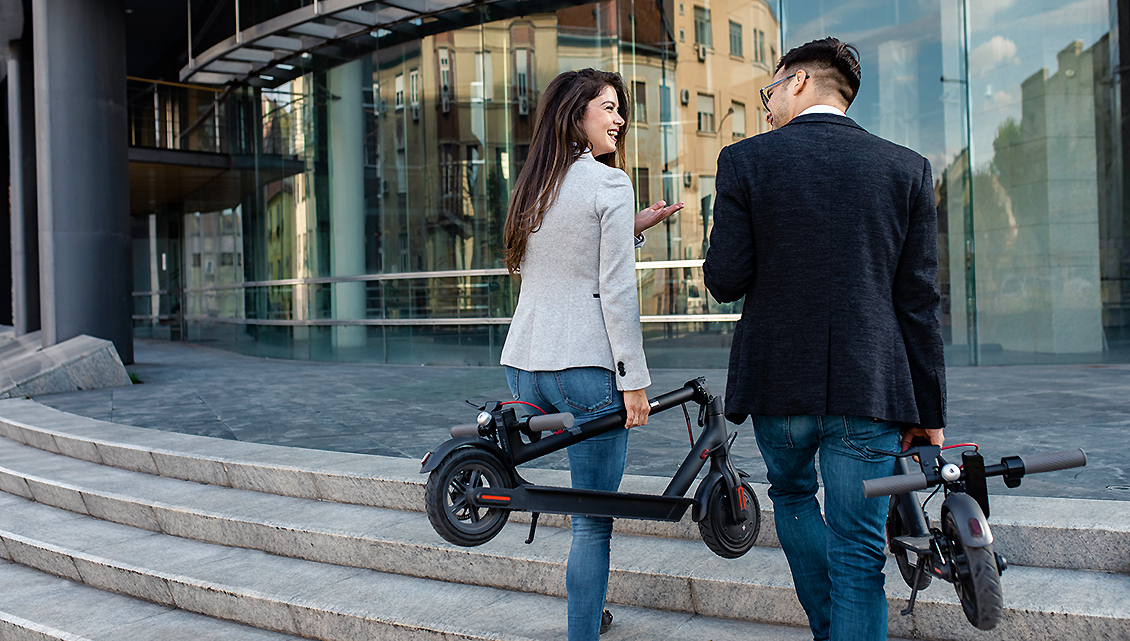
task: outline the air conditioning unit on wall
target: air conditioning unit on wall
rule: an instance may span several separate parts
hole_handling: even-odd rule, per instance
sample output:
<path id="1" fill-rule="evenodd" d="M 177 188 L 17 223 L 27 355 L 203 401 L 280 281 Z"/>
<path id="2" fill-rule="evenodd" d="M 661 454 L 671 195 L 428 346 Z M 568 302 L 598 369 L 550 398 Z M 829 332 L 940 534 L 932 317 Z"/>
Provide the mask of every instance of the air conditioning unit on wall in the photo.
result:
<path id="1" fill-rule="evenodd" d="M 689 105 L 689 100 L 690 96 L 689 91 L 690 90 L 684 89 L 680 91 L 680 100 L 682 105 L 685 106 Z"/>
<path id="2" fill-rule="evenodd" d="M 705 44 L 701 44 L 697 46 L 697 52 L 698 59 L 701 63 L 706 60 L 707 52 L 707 48 Z"/>

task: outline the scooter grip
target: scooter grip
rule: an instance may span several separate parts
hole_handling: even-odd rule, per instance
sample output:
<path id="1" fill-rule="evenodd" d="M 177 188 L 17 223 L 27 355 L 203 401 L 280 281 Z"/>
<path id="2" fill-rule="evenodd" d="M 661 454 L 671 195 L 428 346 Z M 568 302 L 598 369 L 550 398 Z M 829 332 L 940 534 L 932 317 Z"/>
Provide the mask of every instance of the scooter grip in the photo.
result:
<path id="1" fill-rule="evenodd" d="M 867 480 L 863 480 L 863 489 L 865 497 L 870 498 L 882 496 L 903 494 L 909 492 L 924 489 L 929 486 L 926 475 L 920 471 L 916 473 L 896 475 Z"/>
<path id="2" fill-rule="evenodd" d="M 451 437 L 455 438 L 465 436 L 479 436 L 479 430 L 480 426 L 477 424 L 464 424 L 453 426 L 450 430 Z"/>
<path id="3" fill-rule="evenodd" d="M 1087 461 L 1085 452 L 1081 449 L 1077 449 L 1020 457 L 1026 474 L 1044 472 L 1085 466 Z"/>
<path id="4" fill-rule="evenodd" d="M 528 421 L 527 425 L 530 430 L 535 431 L 554 431 L 572 428 L 575 422 L 574 416 L 569 413 L 558 413 L 538 416 L 532 416 Z"/>

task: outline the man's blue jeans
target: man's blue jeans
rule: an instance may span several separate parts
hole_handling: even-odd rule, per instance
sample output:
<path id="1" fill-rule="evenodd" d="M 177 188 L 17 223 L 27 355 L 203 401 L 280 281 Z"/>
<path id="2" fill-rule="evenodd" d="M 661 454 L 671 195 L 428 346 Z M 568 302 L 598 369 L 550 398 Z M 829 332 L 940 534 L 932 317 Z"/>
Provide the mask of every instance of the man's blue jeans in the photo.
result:
<path id="1" fill-rule="evenodd" d="M 868 499 L 863 496 L 862 481 L 894 474 L 894 459 L 866 451 L 867 447 L 891 451 L 898 449 L 898 424 L 853 416 L 753 416 L 753 421 L 758 444 L 767 468 L 778 536 L 789 563 L 797 595 L 806 613 L 815 641 L 878 641 L 887 639 L 887 603 L 884 590 L 885 538 L 884 531 L 888 500 L 884 497 Z M 818 484 L 814 461 L 818 452 L 824 488 L 825 510 L 822 518 L 816 495 Z"/>
<path id="2" fill-rule="evenodd" d="M 567 564 L 566 585 L 568 600 L 568 641 L 597 641 L 607 588 L 610 562 L 611 518 L 572 516 L 572 542 Z M 612 371 L 596 367 L 572 368 L 555 372 L 530 372 L 506 366 L 507 382 L 515 399 L 534 404 L 548 413 L 568 412 L 574 415 L 577 425 L 623 409 L 623 394 L 616 389 Z M 617 491 L 624 472 L 629 430 L 618 428 L 604 434 L 589 438 L 567 448 L 573 488 Z"/>

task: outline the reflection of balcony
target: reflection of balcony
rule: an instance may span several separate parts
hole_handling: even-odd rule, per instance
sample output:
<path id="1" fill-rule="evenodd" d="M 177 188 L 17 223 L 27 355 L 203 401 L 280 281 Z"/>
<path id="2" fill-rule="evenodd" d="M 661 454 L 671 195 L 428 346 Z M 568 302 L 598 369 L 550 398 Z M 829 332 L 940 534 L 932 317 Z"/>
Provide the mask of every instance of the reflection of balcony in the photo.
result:
<path id="1" fill-rule="evenodd" d="M 234 207 L 259 186 L 302 172 L 305 167 L 303 160 L 276 155 L 248 156 L 177 150 L 131 147 L 129 151 L 131 214 L 149 213 L 167 207 L 183 207 L 183 211 L 211 211 Z"/>
<path id="2" fill-rule="evenodd" d="M 253 146 L 247 149 L 233 141 L 222 123 L 227 122 L 231 97 L 207 88 L 130 79 L 128 113 L 130 142 L 129 153 L 131 214 L 141 214 L 171 208 L 187 211 L 211 211 L 233 207 L 260 186 L 303 171 L 306 164 L 296 156 L 262 152 L 273 151 L 265 146 L 256 153 Z"/>

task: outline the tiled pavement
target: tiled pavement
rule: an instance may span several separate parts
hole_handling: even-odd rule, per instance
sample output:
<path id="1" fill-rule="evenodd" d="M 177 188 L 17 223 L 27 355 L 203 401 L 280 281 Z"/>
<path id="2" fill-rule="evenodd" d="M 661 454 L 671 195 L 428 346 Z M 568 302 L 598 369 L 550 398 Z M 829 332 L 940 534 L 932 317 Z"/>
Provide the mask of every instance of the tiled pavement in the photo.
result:
<path id="1" fill-rule="evenodd" d="M 268 444 L 417 458 L 446 439 L 448 426 L 471 421 L 476 412 L 464 403 L 508 398 L 502 367 L 450 367 L 303 362 L 250 357 L 199 345 L 150 340 L 135 341 L 135 363 L 127 367 L 143 385 L 42 396 L 35 400 L 60 410 L 117 423 Z M 1130 500 L 1130 439 L 1130 365 L 1048 365 L 949 369 L 949 444 L 976 440 L 991 463 L 1002 456 L 1083 447 L 1089 455 L 1088 467 L 1027 477 L 1019 489 L 1008 490 L 999 481 L 990 482 L 990 492 L 1023 495 Z M 628 473 L 661 476 L 670 474 L 686 454 L 689 443 L 683 414 L 676 409 L 652 417 L 647 426 L 633 430 L 628 459 Z M 680 387 L 685 381 L 703 375 L 716 395 L 724 392 L 725 370 L 653 369 L 650 396 Z M 748 420 L 741 428 L 734 450 L 739 465 L 761 482 L 765 473 Z M 561 452 L 533 461 L 532 467 L 565 469 L 567 457 Z"/>

